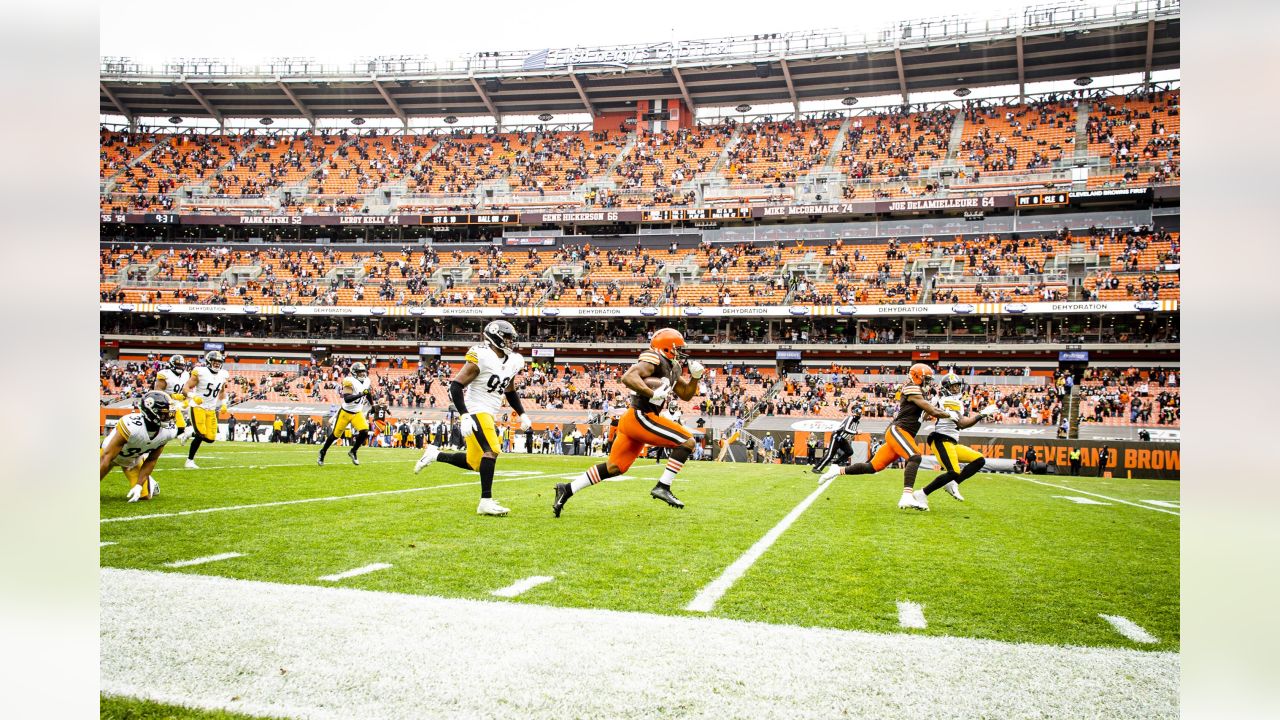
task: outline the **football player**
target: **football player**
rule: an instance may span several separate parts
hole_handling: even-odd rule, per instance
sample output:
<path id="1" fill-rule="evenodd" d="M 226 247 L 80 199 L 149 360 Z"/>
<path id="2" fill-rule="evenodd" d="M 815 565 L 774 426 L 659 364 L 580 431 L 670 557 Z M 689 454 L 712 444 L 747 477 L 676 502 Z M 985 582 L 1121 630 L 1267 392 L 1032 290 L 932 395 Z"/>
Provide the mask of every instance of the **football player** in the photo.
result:
<path id="1" fill-rule="evenodd" d="M 833 464 L 838 465 L 848 460 L 853 455 L 852 440 L 857 435 L 861 417 L 861 410 L 857 409 L 855 413 L 848 416 L 832 434 L 831 442 L 824 456 L 811 470 L 815 473 L 822 473 L 824 469 Z"/>
<path id="2" fill-rule="evenodd" d="M 191 406 L 190 410 L 195 433 L 188 451 L 188 458 L 184 466 L 189 469 L 198 469 L 194 459 L 202 443 L 212 443 L 216 441 L 219 411 L 225 414 L 228 410 L 225 392 L 229 374 L 224 368 L 225 359 L 224 354 L 216 350 L 205 353 L 203 366 L 198 366 L 191 371 L 190 376 L 184 386 L 184 394 Z"/>
<path id="3" fill-rule="evenodd" d="M 933 383 L 933 370 L 927 364 L 917 363 L 910 367 L 907 380 L 898 391 L 896 399 L 900 402 L 899 410 L 884 433 L 884 443 L 873 455 L 870 462 L 854 463 L 845 467 L 833 465 L 821 477 L 820 482 L 827 482 L 842 474 L 854 475 L 877 473 L 898 458 L 904 459 L 904 489 L 898 505 L 900 509 L 911 508 L 928 511 L 928 505 L 923 492 L 914 490 L 915 480 L 922 458 L 915 436 L 920 430 L 923 416 L 959 420 L 958 413 L 937 408 L 926 399 L 925 393 Z"/>
<path id="4" fill-rule="evenodd" d="M 649 348 L 641 353 L 638 360 L 622 375 L 621 382 L 632 391 L 631 404 L 619 418 L 617 430 L 607 461 L 595 465 L 569 483 L 560 483 L 555 486 L 554 516 L 558 517 L 570 497 L 585 488 L 626 472 L 647 445 L 669 449 L 669 458 L 664 472 L 649 494 L 675 508 L 683 508 L 685 504 L 672 494 L 671 483 L 696 447 L 691 431 L 662 415 L 660 411 L 673 395 L 683 400 L 690 400 L 697 391 L 697 383 L 706 371 L 701 362 L 688 360 L 685 341 L 681 333 L 671 328 L 664 328 L 654 334 Z M 682 377 L 682 366 L 688 362 L 689 378 Z M 661 380 L 657 387 L 649 387 L 648 379 Z"/>
<path id="5" fill-rule="evenodd" d="M 167 392 L 173 402 L 173 420 L 178 433 L 178 438 L 184 445 L 192 433 L 186 420 L 186 397 L 183 393 L 189 377 L 189 367 L 181 354 L 175 354 L 170 357 L 166 367 L 158 372 L 152 390 Z"/>
<path id="6" fill-rule="evenodd" d="M 161 391 L 149 391 L 140 401 L 138 411 L 120 418 L 102 443 L 100 451 L 100 481 L 106 477 L 113 467 L 120 467 L 131 485 L 126 497 L 128 501 L 149 500 L 158 494 L 158 483 L 150 476 L 165 445 L 176 436 L 177 430 L 172 422 L 173 404 L 169 395 Z"/>
<path id="7" fill-rule="evenodd" d="M 480 472 L 481 492 L 477 515 L 505 516 L 510 511 L 492 498 L 492 488 L 497 459 L 501 447 L 495 423 L 504 398 L 518 416 L 521 432 L 532 427 L 513 381 L 524 366 L 525 360 L 516 350 L 518 334 L 510 322 L 496 319 L 485 326 L 484 333 L 485 343 L 474 346 L 466 354 L 464 363 L 449 385 L 450 398 L 460 414 L 461 431 L 466 448 L 465 452 L 442 453 L 436 445 L 428 445 L 414 467 L 415 474 L 437 460 L 465 470 Z"/>
<path id="8" fill-rule="evenodd" d="M 355 433 L 351 448 L 347 454 L 353 465 L 359 466 L 358 450 L 368 439 L 370 430 L 367 414 L 373 403 L 370 379 L 367 366 L 361 362 L 356 362 L 351 365 L 349 374 L 342 381 L 340 391 L 342 401 L 327 438 L 319 452 L 316 463 L 323 467 L 327 451 L 339 437 L 350 437 L 349 432 L 353 428 Z"/>
<path id="9" fill-rule="evenodd" d="M 939 488 L 943 488 L 957 500 L 964 501 L 957 486 L 980 471 L 985 466 L 985 458 L 979 452 L 959 443 L 959 430 L 971 427 L 996 411 L 993 405 L 974 415 L 965 416 L 963 396 L 965 385 L 963 379 L 951 371 L 939 382 L 940 392 L 938 403 L 942 409 L 953 412 L 960 416 L 957 420 L 950 417 L 937 419 L 934 427 L 927 439 L 927 444 L 933 449 L 944 472 L 936 477 L 922 492 L 926 497 Z"/>

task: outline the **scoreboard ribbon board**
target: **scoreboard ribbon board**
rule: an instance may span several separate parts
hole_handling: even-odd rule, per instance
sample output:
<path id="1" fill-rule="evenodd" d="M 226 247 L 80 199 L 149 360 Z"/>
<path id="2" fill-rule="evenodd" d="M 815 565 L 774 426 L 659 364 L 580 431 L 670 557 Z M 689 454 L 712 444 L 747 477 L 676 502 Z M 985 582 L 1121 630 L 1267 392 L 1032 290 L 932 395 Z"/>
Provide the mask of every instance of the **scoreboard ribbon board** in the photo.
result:
<path id="1" fill-rule="evenodd" d="M 696 221 L 735 219 L 746 219 L 752 217 L 751 209 L 747 207 L 719 207 L 715 208 L 670 208 L 643 210 L 641 214 L 643 222 L 663 222 Z"/>

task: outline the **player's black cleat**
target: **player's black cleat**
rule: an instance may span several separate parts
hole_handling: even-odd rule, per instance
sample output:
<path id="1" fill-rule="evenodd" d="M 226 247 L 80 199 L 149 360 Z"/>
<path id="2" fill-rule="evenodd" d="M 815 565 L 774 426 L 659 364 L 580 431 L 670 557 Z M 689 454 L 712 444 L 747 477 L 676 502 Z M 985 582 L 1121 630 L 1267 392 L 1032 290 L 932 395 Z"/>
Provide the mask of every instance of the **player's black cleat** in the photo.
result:
<path id="1" fill-rule="evenodd" d="M 348 456 L 353 464 L 354 465 L 359 466 L 360 463 L 354 450 L 348 452 Z"/>
<path id="2" fill-rule="evenodd" d="M 674 496 L 671 491 L 669 486 L 658 483 L 651 491 L 651 496 L 656 499 L 662 500 L 671 506 L 681 510 L 684 506 L 684 503 Z"/>
<path id="3" fill-rule="evenodd" d="M 571 487 L 569 483 L 559 483 L 555 485 L 555 500 L 552 507 L 555 517 L 559 517 L 564 506 L 572 495 Z"/>

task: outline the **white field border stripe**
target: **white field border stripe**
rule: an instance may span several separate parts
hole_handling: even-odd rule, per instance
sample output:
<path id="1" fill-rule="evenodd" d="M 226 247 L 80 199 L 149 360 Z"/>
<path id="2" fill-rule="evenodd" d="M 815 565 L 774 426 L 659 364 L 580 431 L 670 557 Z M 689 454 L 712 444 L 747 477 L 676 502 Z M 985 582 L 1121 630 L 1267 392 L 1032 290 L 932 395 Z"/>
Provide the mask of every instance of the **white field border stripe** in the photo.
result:
<path id="1" fill-rule="evenodd" d="M 1153 511 L 1160 512 L 1180 517 L 1180 513 L 1170 510 L 1128 501 L 1067 486 L 1049 483 L 1018 475 L 1012 475 L 1019 479 L 1037 484 L 1092 496 L 1135 507 Z"/>
<path id="2" fill-rule="evenodd" d="M 244 556 L 238 552 L 227 552 L 208 556 L 205 556 L 187 560 L 164 563 L 164 567 L 173 568 L 178 568 L 191 566 L 235 558 Z"/>
<path id="3" fill-rule="evenodd" d="M 828 481 L 820 486 L 802 501 L 776 525 L 754 544 L 718 577 L 700 590 L 692 601 L 684 609 L 693 612 L 710 612 L 718 601 L 794 522 L 832 483 Z"/>
<path id="4" fill-rule="evenodd" d="M 465 482 L 390 490 L 365 492 L 346 495 L 299 499 L 240 505 L 214 507 L 172 512 L 108 518 L 100 518 L 100 524 L 124 522 L 222 512 L 320 502 L 327 502 L 368 497 L 401 494 L 478 485 L 478 480 Z M 509 478 L 495 478 L 495 482 L 515 482 L 535 479 L 558 478 L 570 479 L 577 477 L 578 473 L 547 473 L 536 476 L 528 476 Z"/>
<path id="5" fill-rule="evenodd" d="M 923 608 L 920 604 L 909 601 L 898 601 L 897 605 L 899 620 L 899 625 L 904 628 L 919 629 L 923 629 L 927 627 L 927 623 L 923 613 Z"/>
<path id="6" fill-rule="evenodd" d="M 390 563 L 374 563 L 368 565 L 329 575 L 322 576 L 317 579 L 324 581 L 336 582 L 341 580 L 366 574 L 393 567 Z"/>
<path id="7" fill-rule="evenodd" d="M 1098 616 L 1106 621 L 1118 632 L 1125 637 L 1137 643 L 1150 644 L 1155 644 L 1159 642 L 1158 638 L 1152 635 L 1143 628 L 1127 618 L 1120 616 L 1101 614 Z"/>
<path id="8" fill-rule="evenodd" d="M 306 717 L 315 720 L 409 720 L 432 708 L 440 718 L 514 717 L 547 720 L 569 717 L 655 719 L 679 714 L 689 718 L 867 717 L 882 720 L 974 717 L 1177 718 L 1179 706 L 1180 655 L 1147 647 L 1077 647 L 1013 643 L 902 632 L 880 633 L 779 625 L 695 615 L 667 615 L 367 591 L 339 586 L 296 585 L 239 580 L 202 574 L 104 568 L 100 572 L 100 688 L 103 693 L 272 717 Z M 566 677 L 574 677 L 574 692 L 547 693 Z M 501 703 L 495 703 L 492 678 L 502 678 Z M 147 623 L 138 623 L 139 598 L 145 598 Z M 583 673 L 583 658 L 606 658 Z"/>
<path id="9" fill-rule="evenodd" d="M 553 581 L 555 577 L 547 576 L 532 576 L 518 581 L 507 587 L 492 591 L 490 594 L 497 597 L 512 598 L 522 594 L 527 591 L 540 585 Z"/>

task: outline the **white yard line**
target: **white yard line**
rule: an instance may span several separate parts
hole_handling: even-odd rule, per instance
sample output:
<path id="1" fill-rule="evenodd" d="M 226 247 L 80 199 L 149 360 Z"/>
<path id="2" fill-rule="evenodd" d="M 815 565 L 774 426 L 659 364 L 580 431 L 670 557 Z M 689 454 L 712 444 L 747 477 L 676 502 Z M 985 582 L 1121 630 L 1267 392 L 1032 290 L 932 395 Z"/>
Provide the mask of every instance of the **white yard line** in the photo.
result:
<path id="1" fill-rule="evenodd" d="M 1037 484 L 1087 495 L 1131 506 L 1153 511 L 1160 512 L 1180 517 L 1180 513 L 1170 510 L 1132 502 L 1079 489 L 1067 486 L 1049 483 L 1019 475 L 1013 475 L 1012 477 Z"/>
<path id="2" fill-rule="evenodd" d="M 99 546 L 103 547 L 115 545 L 118 543 L 115 541 L 100 541 Z"/>
<path id="3" fill-rule="evenodd" d="M 1150 644 L 1155 644 L 1159 642 L 1158 638 L 1152 635 L 1143 628 L 1127 618 L 1120 616 L 1101 614 L 1099 616 L 1107 622 L 1118 632 L 1125 637 L 1137 643 Z"/>
<path id="4" fill-rule="evenodd" d="M 1149 499 L 1144 499 L 1142 502 L 1160 507 L 1175 509 L 1180 510 L 1180 501 L 1168 501 Z"/>
<path id="5" fill-rule="evenodd" d="M 205 575 L 106 568 L 100 571 L 100 688 L 103 693 L 266 716 L 341 720 L 496 717 L 541 720 L 570 717 L 687 718 L 873 717 L 877 719 L 1075 717 L 1151 719 L 1177 717 L 1179 707 L 1179 655 L 1141 649 L 1050 646 L 902 633 L 883 634 L 777 625 L 700 616 L 674 616 L 372 592 L 340 587 L 253 582 Z M 139 623 L 139 602 L 145 603 L 147 622 Z M 495 699 L 495 679 L 500 679 L 500 701 Z"/>
<path id="6" fill-rule="evenodd" d="M 518 596 L 531 589 L 554 580 L 552 576 L 532 576 L 518 581 L 509 586 L 493 591 L 490 594 L 497 597 L 512 598 Z"/>
<path id="7" fill-rule="evenodd" d="M 904 628 L 917 629 L 923 629 L 927 627 L 927 623 L 923 613 L 923 608 L 920 604 L 909 601 L 898 601 L 897 605 L 899 620 L 899 625 Z"/>
<path id="8" fill-rule="evenodd" d="M 243 554 L 238 552 L 227 552 L 208 556 L 205 556 L 187 560 L 164 563 L 164 567 L 177 568 L 192 566 L 225 560 L 243 556 Z"/>
<path id="9" fill-rule="evenodd" d="M 1074 496 L 1056 496 L 1055 494 L 1054 498 L 1067 500 L 1076 504 L 1102 506 L 1110 506 L 1110 503 L 1100 502 L 1089 498 Z"/>
<path id="10" fill-rule="evenodd" d="M 374 491 L 336 496 L 330 496 L 239 505 L 214 507 L 172 512 L 108 518 L 100 518 L 100 524 L 124 522 L 222 512 L 320 502 L 328 502 L 351 499 L 420 492 L 478 485 L 478 481 L 465 482 L 381 491 Z M 581 473 L 568 474 L 546 473 L 535 476 L 525 476 L 510 478 L 495 478 L 495 482 L 516 482 L 535 479 L 562 478 L 575 477 Z"/>
<path id="11" fill-rule="evenodd" d="M 391 568 L 392 564 L 382 563 L 375 563 L 368 565 L 337 573 L 319 577 L 318 580 L 333 582 L 374 572 L 380 570 Z"/>
<path id="12" fill-rule="evenodd" d="M 254 469 L 284 467 L 301 467 L 314 466 L 318 467 L 314 461 L 297 463 L 260 464 L 244 465 L 215 465 L 201 464 L 204 460 L 197 455 L 196 461 L 199 466 L 197 471 L 212 470 L 247 469 Z M 395 460 L 377 460 L 361 459 L 361 466 L 368 464 L 385 464 L 396 463 L 407 465 L 409 457 Z M 337 464 L 355 466 L 350 464 L 344 453 L 340 464 L 335 457 L 327 459 L 325 467 L 329 467 Z M 184 468 L 172 468 L 164 467 L 164 471 L 173 471 L 184 470 Z M 172 459 L 186 461 L 185 457 L 180 458 L 176 457 Z"/>
<path id="13" fill-rule="evenodd" d="M 731 565 L 718 577 L 700 590 L 692 601 L 684 609 L 693 612 L 710 612 L 718 601 L 795 521 L 832 483 L 828 482 L 820 485 Z"/>

